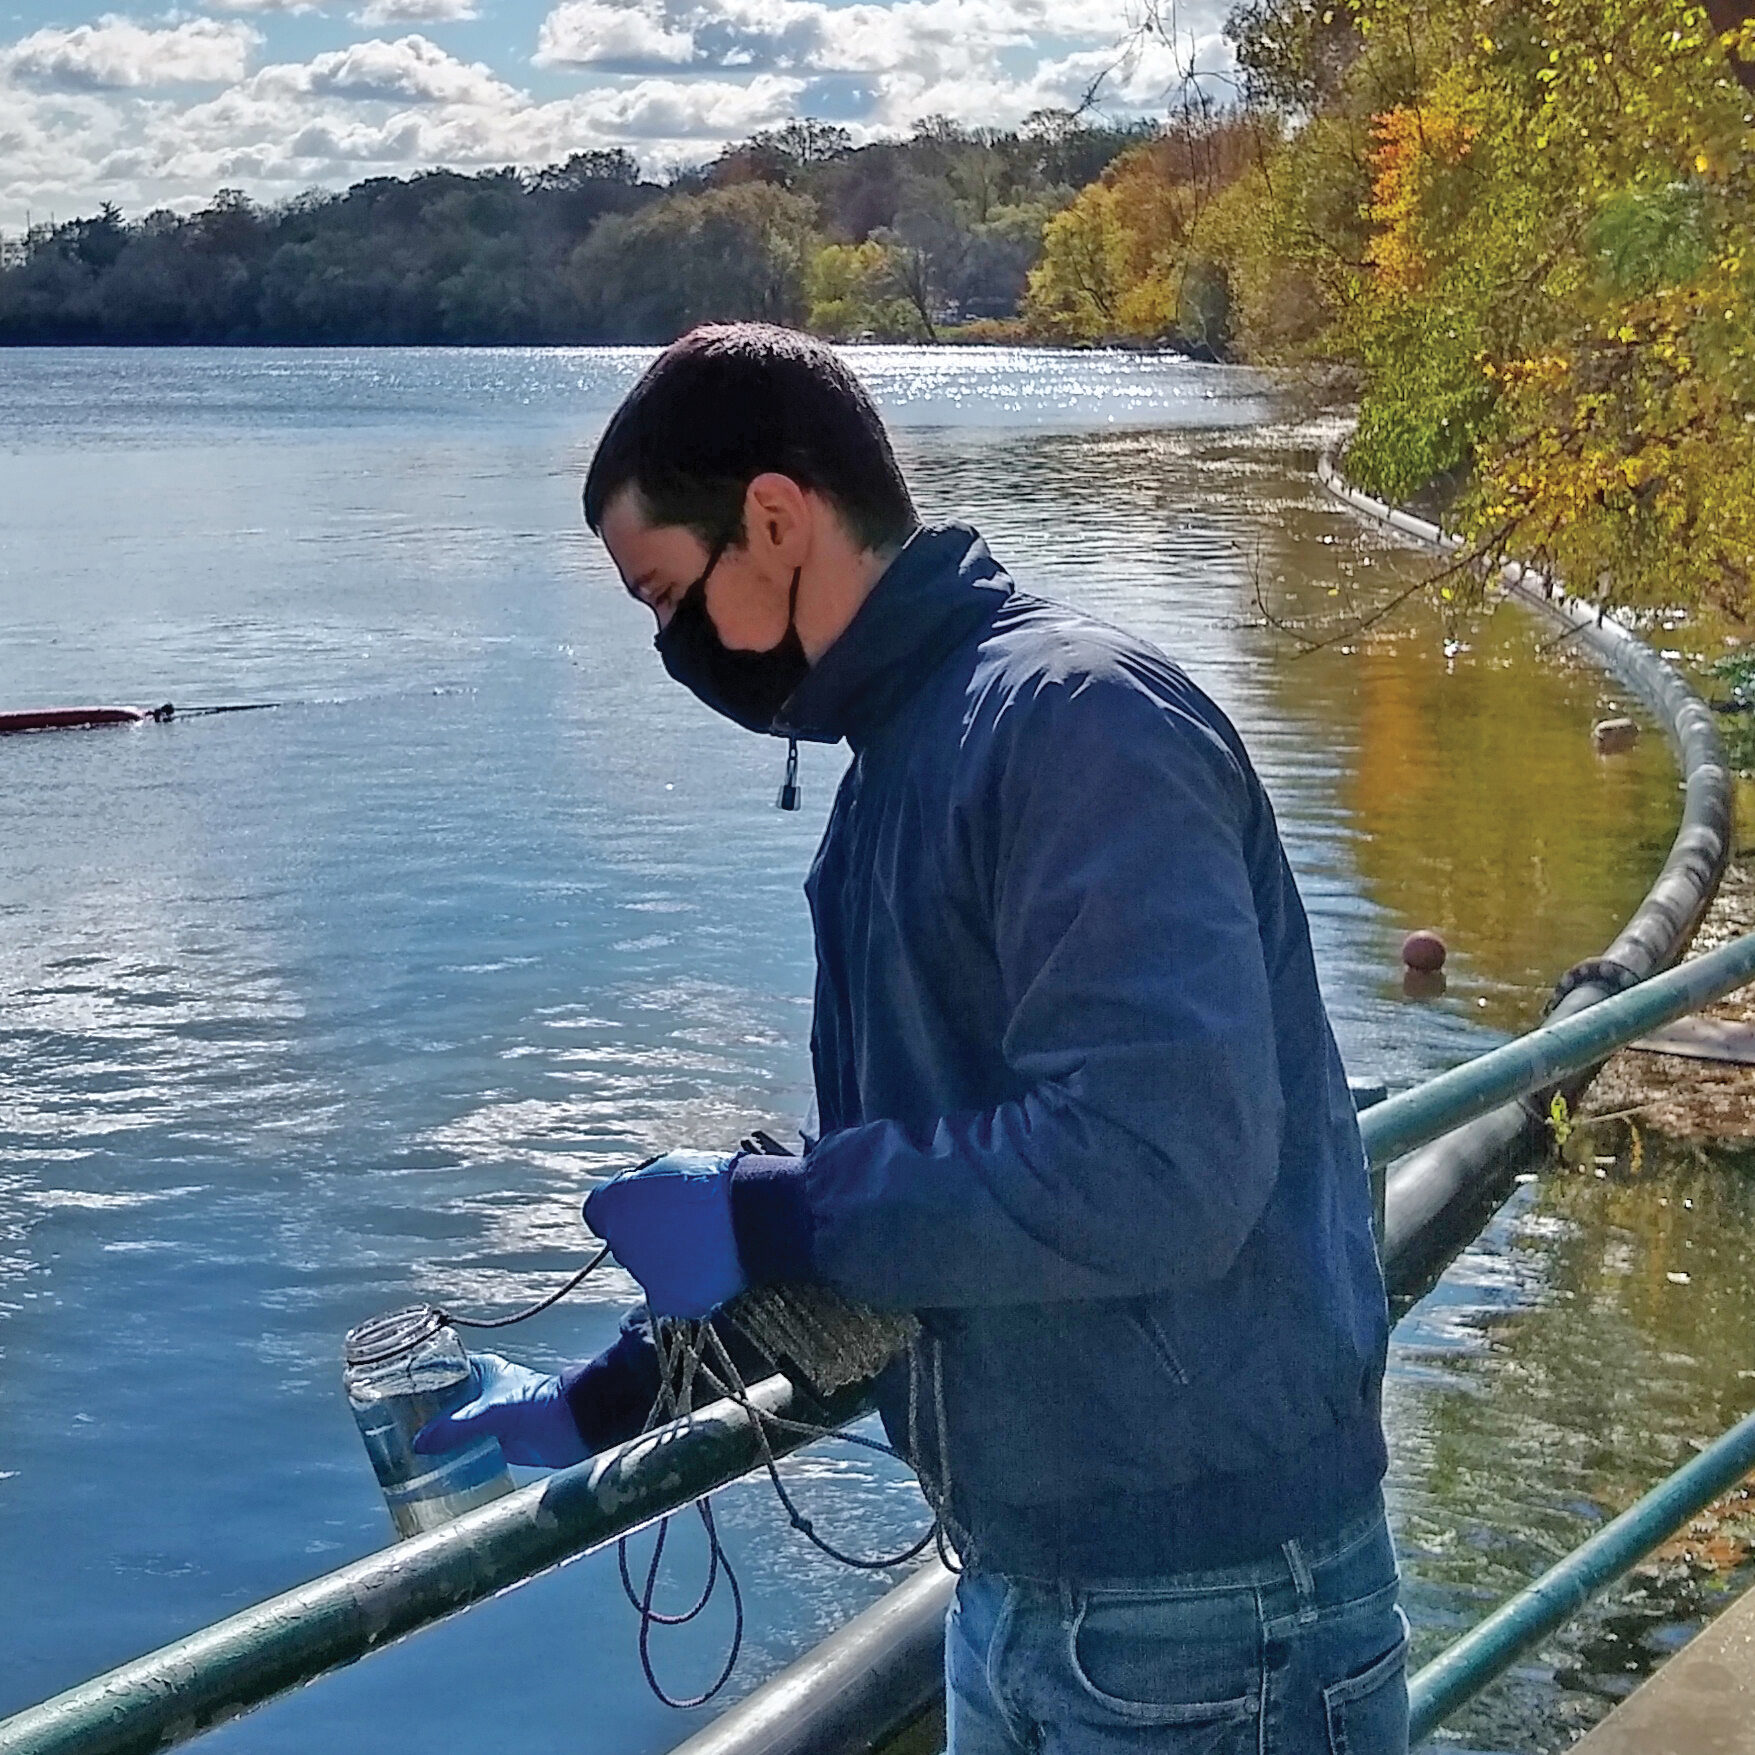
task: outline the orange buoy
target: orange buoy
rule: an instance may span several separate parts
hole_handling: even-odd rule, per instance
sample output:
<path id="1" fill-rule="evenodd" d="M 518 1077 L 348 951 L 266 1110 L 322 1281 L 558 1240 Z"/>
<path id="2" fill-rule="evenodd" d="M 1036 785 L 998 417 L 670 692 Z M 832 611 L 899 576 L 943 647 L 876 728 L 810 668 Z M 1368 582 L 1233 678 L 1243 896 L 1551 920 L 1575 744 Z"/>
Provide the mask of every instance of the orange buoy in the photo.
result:
<path id="1" fill-rule="evenodd" d="M 1402 946 L 1402 960 L 1407 969 L 1422 973 L 1435 973 L 1443 968 L 1447 954 L 1446 942 L 1435 930 L 1421 929 L 1408 934 Z"/>

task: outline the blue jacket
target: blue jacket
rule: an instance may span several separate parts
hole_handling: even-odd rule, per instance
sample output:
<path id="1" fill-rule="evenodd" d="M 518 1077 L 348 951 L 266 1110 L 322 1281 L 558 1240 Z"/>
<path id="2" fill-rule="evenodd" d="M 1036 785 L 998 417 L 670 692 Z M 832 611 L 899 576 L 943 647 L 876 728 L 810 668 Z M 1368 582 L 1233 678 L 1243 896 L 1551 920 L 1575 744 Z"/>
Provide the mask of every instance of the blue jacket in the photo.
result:
<path id="1" fill-rule="evenodd" d="M 786 705 L 776 731 L 849 742 L 854 751 L 807 885 L 819 955 L 812 1047 L 822 1135 L 803 1159 L 743 1159 L 732 1181 L 738 1250 L 752 1282 L 817 1279 L 874 1306 L 918 1312 L 942 1361 L 952 1510 L 982 1566 L 1017 1576 L 1095 1580 L 1228 1564 L 1331 1526 L 1372 1501 L 1386 1463 L 1379 1409 L 1388 1312 L 1371 1232 L 1368 1177 L 1347 1082 L 1319 992 L 1306 920 L 1264 791 L 1231 724 L 1174 664 L 1143 641 L 1016 589 L 974 531 L 957 525 L 917 533 Z M 636 1332 L 569 1382 L 583 1425 L 646 1393 Z M 907 1372 L 896 1367 L 878 1385 L 892 1438 L 907 1442 Z"/>

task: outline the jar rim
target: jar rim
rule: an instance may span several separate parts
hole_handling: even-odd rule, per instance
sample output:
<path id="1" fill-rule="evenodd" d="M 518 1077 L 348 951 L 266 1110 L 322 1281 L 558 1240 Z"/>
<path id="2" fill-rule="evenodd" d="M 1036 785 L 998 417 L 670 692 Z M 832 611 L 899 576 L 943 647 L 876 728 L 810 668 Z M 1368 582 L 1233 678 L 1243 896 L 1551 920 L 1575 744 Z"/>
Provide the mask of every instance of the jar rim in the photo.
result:
<path id="1" fill-rule="evenodd" d="M 404 1307 L 372 1317 L 347 1331 L 343 1344 L 344 1363 L 351 1366 L 383 1363 L 411 1351 L 446 1327 L 447 1320 L 443 1311 L 430 1303 Z"/>

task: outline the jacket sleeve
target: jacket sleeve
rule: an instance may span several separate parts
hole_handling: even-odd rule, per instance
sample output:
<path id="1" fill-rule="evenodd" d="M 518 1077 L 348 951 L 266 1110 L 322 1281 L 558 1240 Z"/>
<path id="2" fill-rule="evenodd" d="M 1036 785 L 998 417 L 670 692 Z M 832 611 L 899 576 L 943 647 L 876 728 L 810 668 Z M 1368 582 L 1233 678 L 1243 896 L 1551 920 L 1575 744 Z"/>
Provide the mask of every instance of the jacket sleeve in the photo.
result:
<path id="1" fill-rule="evenodd" d="M 615 1342 L 591 1359 L 561 1372 L 562 1391 L 588 1453 L 595 1455 L 643 1432 L 658 1398 L 661 1370 L 648 1311 L 643 1304 L 625 1313 Z M 714 1318 L 714 1325 L 738 1370 L 749 1386 L 771 1373 L 773 1367 L 730 1322 Z M 697 1406 L 716 1398 L 717 1393 L 707 1384 L 697 1384 Z"/>
<path id="2" fill-rule="evenodd" d="M 1277 1173 L 1284 1111 L 1268 981 L 1245 848 L 1253 811 L 1267 809 L 1235 752 L 1201 720 L 1129 678 L 1047 684 L 1022 708 L 987 797 L 992 936 L 1008 1013 L 1002 1048 L 1019 1094 L 985 1112 L 947 1115 L 916 1131 L 883 1119 L 828 1133 L 803 1160 L 752 1159 L 733 1176 L 733 1208 L 740 1252 L 752 1281 L 813 1276 L 877 1307 L 917 1309 L 1133 1296 L 1224 1275 L 1263 1211 Z"/>

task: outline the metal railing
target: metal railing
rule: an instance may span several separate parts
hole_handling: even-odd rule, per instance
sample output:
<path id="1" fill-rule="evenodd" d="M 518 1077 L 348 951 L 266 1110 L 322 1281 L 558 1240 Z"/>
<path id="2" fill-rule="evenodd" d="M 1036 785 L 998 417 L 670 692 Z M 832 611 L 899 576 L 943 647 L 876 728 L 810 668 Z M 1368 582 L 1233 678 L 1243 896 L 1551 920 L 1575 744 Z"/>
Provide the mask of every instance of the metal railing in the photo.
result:
<path id="1" fill-rule="evenodd" d="M 1697 1010 L 1755 978 L 1755 934 L 1750 934 L 1572 1015 L 1563 1017 L 1360 1113 L 1360 1126 L 1371 1161 L 1384 1164 L 1503 1104 L 1547 1090 L 1665 1024 Z M 1390 1177 L 1389 1189 L 1392 1230 L 1396 1178 Z"/>
<path id="2" fill-rule="evenodd" d="M 721 1401 L 676 1424 L 504 1497 L 447 1525 L 360 1560 L 227 1619 L 0 1722 L 0 1755 L 112 1755 L 172 1747 L 308 1681 L 682 1507 L 747 1472 L 759 1462 L 759 1440 L 751 1416 Z M 1602 1059 L 1614 1049 L 1755 979 L 1754 933 L 1364 1111 L 1360 1119 L 1369 1152 L 1379 1162 L 1511 1098 L 1529 1095 Z M 765 1411 L 821 1421 L 824 1413 L 778 1377 L 755 1386 L 754 1398 Z M 1388 1256 L 1397 1245 L 1396 1176 L 1390 1176 Z M 856 1396 L 827 1411 L 843 1422 L 862 1411 Z"/>
<path id="3" fill-rule="evenodd" d="M 821 1751 L 881 1748 L 930 1711 L 939 1692 L 940 1648 L 934 1629 L 941 1624 L 956 1581 L 934 1560 L 777 1677 L 672 1751 L 670 1755 L 821 1755 Z M 1750 1414 L 1409 1679 L 1410 1742 L 1416 1744 L 1709 1505 L 1755 1467 L 1755 1414 Z"/>
<path id="4" fill-rule="evenodd" d="M 7 1755 L 106 1755 L 168 1748 L 191 1739 L 267 1701 L 688 1505 L 761 1465 L 762 1448 L 752 1418 L 731 1402 L 719 1401 L 680 1421 L 497 1499 L 443 1526 L 385 1548 L 225 1619 L 0 1722 L 0 1750 Z M 784 1378 L 771 1376 L 751 1388 L 750 1399 L 763 1413 L 794 1420 L 846 1422 L 861 1411 L 857 1396 L 825 1406 L 802 1397 Z M 773 1432 L 767 1444 L 777 1455 L 805 1440 Z"/>
<path id="5" fill-rule="evenodd" d="M 1410 1740 L 1424 1738 L 1460 1706 L 1575 1615 L 1590 1599 L 1627 1572 L 1755 1468 L 1755 1414 L 1750 1414 L 1416 1673 L 1409 1682 Z"/>

